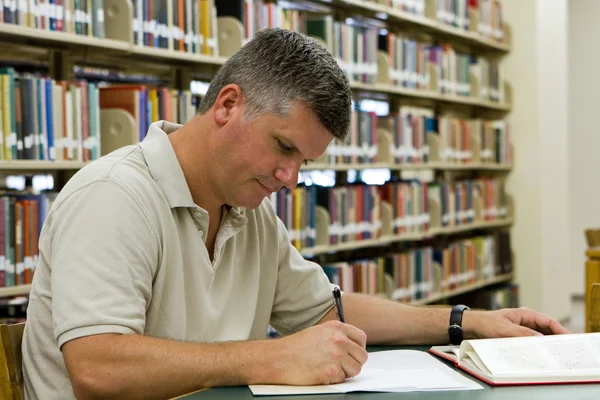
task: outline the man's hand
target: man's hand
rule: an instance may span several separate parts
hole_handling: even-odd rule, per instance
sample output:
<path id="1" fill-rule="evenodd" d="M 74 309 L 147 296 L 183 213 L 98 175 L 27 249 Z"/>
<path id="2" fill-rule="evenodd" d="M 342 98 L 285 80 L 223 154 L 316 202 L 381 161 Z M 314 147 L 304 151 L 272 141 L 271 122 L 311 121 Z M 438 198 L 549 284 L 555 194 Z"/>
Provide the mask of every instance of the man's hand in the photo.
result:
<path id="1" fill-rule="evenodd" d="M 342 382 L 347 378 L 353 377 L 359 374 L 368 357 L 365 347 L 367 337 L 363 331 L 353 326 L 336 321 L 331 321 L 308 328 L 291 336 L 276 340 L 281 363 L 278 367 L 280 374 L 275 380 L 280 383 L 294 385 L 332 384 Z"/>
<path id="2" fill-rule="evenodd" d="M 495 311 L 485 311 L 469 310 L 464 312 L 462 325 L 465 333 L 465 338 L 489 338 L 502 337 L 531 336 L 545 334 L 566 334 L 571 333 L 566 329 L 556 320 L 545 315 L 531 310 L 525 307 L 514 309 L 503 309 Z"/>

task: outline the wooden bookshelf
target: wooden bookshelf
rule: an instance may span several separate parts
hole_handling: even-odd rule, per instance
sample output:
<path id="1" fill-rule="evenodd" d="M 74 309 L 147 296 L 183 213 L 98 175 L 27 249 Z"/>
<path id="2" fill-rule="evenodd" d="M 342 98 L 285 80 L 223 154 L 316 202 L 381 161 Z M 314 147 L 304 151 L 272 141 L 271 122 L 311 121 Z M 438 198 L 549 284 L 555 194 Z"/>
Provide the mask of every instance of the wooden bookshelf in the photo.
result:
<path id="1" fill-rule="evenodd" d="M 443 162 L 419 163 L 405 163 L 401 164 L 391 163 L 376 163 L 369 164 L 365 163 L 359 164 L 333 164 L 315 163 L 304 166 L 300 169 L 304 171 L 317 170 L 326 170 L 343 171 L 356 170 L 379 169 L 387 169 L 395 171 L 410 170 L 424 170 L 457 171 L 461 170 L 502 171 L 507 172 L 512 170 L 512 164 L 472 163 L 463 164 Z"/>
<path id="2" fill-rule="evenodd" d="M 513 273 L 499 275 L 491 279 L 481 281 L 474 284 L 467 285 L 459 288 L 435 294 L 427 298 L 411 301 L 410 304 L 415 305 L 424 305 L 434 303 L 456 296 L 500 283 L 504 283 L 512 281 L 515 278 Z"/>
<path id="3" fill-rule="evenodd" d="M 357 241 L 344 242 L 333 245 L 321 245 L 313 247 L 301 249 L 300 252 L 304 257 L 312 257 L 317 255 L 364 248 L 385 246 L 397 242 L 410 242 L 417 241 L 444 235 L 448 235 L 477 230 L 491 229 L 505 227 L 509 226 L 513 224 L 513 218 L 505 218 L 497 221 L 481 221 L 469 224 L 447 227 L 437 227 L 424 232 L 412 232 L 401 235 L 384 235 L 380 238 Z"/>
<path id="4" fill-rule="evenodd" d="M 82 168 L 90 162 L 76 161 L 48 161 L 26 160 L 16 160 L 12 161 L 0 160 L 0 171 L 44 171 L 67 170 L 77 170 Z"/>
<path id="5" fill-rule="evenodd" d="M 47 51 L 50 76 L 55 79 L 73 79 L 70 73 L 75 65 L 88 63 L 93 66 L 147 73 L 143 68 L 152 65 L 160 69 L 176 89 L 188 88 L 193 74 L 204 77 L 211 75 L 243 44 L 243 27 L 239 21 L 227 17 L 218 19 L 218 45 L 222 55 L 214 56 L 135 45 L 133 38 L 133 10 L 131 0 L 104 0 L 106 38 L 99 38 L 71 33 L 42 30 L 0 22 L 0 43 L 34 48 L 41 54 Z M 502 43 L 486 39 L 477 32 L 461 30 L 441 23 L 431 17 L 437 0 L 426 0 L 425 16 L 418 16 L 371 1 L 361 0 L 282 0 L 287 4 L 310 3 L 331 10 L 339 17 L 371 18 L 382 28 L 387 25 L 409 31 L 423 33 L 439 42 L 466 47 L 483 55 L 501 56 L 511 50 L 510 26 L 505 25 L 506 42 Z M 512 88 L 503 82 L 505 93 L 504 102 L 498 103 L 478 98 L 479 90 L 477 81 L 472 84 L 471 96 L 446 95 L 438 91 L 439 87 L 433 84 L 426 90 L 415 90 L 389 84 L 387 70 L 384 75 L 381 71 L 375 84 L 351 82 L 351 89 L 359 96 L 390 100 L 394 104 L 405 102 L 418 104 L 467 106 L 472 115 L 493 115 L 510 112 L 512 108 Z M 307 257 L 323 254 L 390 245 L 399 242 L 411 242 L 474 231 L 508 227 L 514 222 L 510 213 L 508 218 L 495 221 L 480 221 L 470 224 L 448 227 L 435 226 L 424 232 L 390 235 L 389 228 L 381 238 L 360 241 L 346 242 L 333 245 L 320 245 L 300 250 Z M 302 167 L 303 171 L 320 170 L 347 171 L 351 170 L 386 169 L 393 171 L 410 171 L 429 170 L 452 177 L 452 172 L 475 171 L 504 173 L 512 171 L 512 164 L 497 164 L 488 162 L 456 163 L 437 161 L 419 164 L 394 164 L 388 154 L 372 164 L 330 164 L 318 162 Z M 73 161 L 39 161 L 18 160 L 14 161 L 0 161 L 0 173 L 37 171 L 56 172 L 65 175 L 84 167 L 88 163 Z M 426 304 L 493 284 L 512 280 L 512 273 L 418 301 L 413 304 Z M 30 285 L 0 288 L 0 297 L 29 294 Z M 133 132 L 134 127 L 129 120 L 118 120 L 106 113 L 108 122 L 113 122 L 125 131 Z M 387 54 L 378 54 L 378 65 L 387 65 Z M 387 149 L 390 139 L 378 134 L 380 142 L 388 141 L 381 147 Z M 1 58 L 10 58 L 11 54 L 8 50 Z M 438 82 L 439 76 L 432 75 L 432 82 Z M 102 121 L 103 131 L 110 127 Z M 440 160 L 439 156 L 429 160 Z M 454 107 L 461 110 L 466 107 Z"/>
<path id="6" fill-rule="evenodd" d="M 32 285 L 28 284 L 26 285 L 22 285 L 7 287 L 0 287 L 0 298 L 10 297 L 17 296 L 28 295 L 30 291 Z"/>
<path id="7" fill-rule="evenodd" d="M 351 82 L 351 88 L 356 91 L 363 91 L 417 99 L 429 100 L 439 102 L 461 105 L 467 105 L 486 110 L 500 111 L 507 112 L 511 110 L 511 105 L 507 104 L 501 104 L 465 96 L 452 96 L 432 91 L 424 90 L 414 90 L 392 85 L 379 83 L 373 84 L 369 84 L 358 82 Z"/>
<path id="8" fill-rule="evenodd" d="M 506 35 L 507 39 L 503 42 L 488 40 L 475 32 L 462 30 L 451 26 L 446 25 L 425 16 L 420 16 L 374 2 L 370 2 L 363 0 L 305 0 L 305 2 L 312 2 L 327 5 L 331 5 L 339 9 L 353 11 L 360 15 L 365 16 L 387 22 L 410 26 L 424 32 L 441 37 L 470 46 L 479 50 L 507 53 L 511 51 L 510 36 Z M 427 14 L 427 7 L 431 7 L 434 3 L 429 1 L 426 5 L 426 16 Z"/>
<path id="9" fill-rule="evenodd" d="M 169 62 L 173 63 L 182 62 L 189 64 L 215 65 L 220 66 L 224 64 L 227 60 L 227 57 L 212 56 L 169 50 L 160 48 L 146 47 L 132 45 L 131 51 L 131 55 L 136 57 L 159 62 Z"/>
<path id="10" fill-rule="evenodd" d="M 0 40 L 4 42 L 30 44 L 41 46 L 51 46 L 66 49 L 78 47 L 88 47 L 100 51 L 110 51 L 129 52 L 131 47 L 129 42 L 121 40 L 99 38 L 65 32 L 52 31 L 33 28 L 6 23 L 0 23 Z"/>

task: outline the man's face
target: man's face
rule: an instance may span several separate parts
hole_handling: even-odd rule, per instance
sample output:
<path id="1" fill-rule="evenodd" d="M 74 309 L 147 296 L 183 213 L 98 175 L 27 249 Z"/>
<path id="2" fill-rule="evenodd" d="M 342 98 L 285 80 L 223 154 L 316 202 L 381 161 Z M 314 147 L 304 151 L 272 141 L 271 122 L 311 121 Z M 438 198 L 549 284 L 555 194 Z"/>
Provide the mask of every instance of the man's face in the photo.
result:
<path id="1" fill-rule="evenodd" d="M 299 103 L 294 103 L 290 110 L 290 115 L 284 118 L 273 115 L 263 115 L 248 123 L 241 118 L 234 119 L 223 134 L 226 138 L 220 143 L 220 156 L 216 161 L 220 167 L 217 173 L 217 183 L 223 201 L 232 206 L 252 209 L 258 207 L 265 197 L 285 186 L 293 189 L 297 183 L 299 169 L 304 162 L 315 160 L 322 155 L 334 137 L 321 125 L 314 113 Z"/>

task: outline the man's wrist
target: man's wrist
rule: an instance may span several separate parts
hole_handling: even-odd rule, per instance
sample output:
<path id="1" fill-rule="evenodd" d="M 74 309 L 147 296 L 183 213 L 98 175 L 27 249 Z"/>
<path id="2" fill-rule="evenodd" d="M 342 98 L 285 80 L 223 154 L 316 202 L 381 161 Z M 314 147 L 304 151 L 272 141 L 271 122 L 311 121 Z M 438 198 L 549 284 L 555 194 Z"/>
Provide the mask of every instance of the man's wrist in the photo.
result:
<path id="1" fill-rule="evenodd" d="M 464 310 L 462 320 L 463 338 L 464 340 L 468 339 L 472 339 L 479 338 L 479 335 L 477 333 L 477 327 L 478 315 L 481 311 L 469 310 Z"/>

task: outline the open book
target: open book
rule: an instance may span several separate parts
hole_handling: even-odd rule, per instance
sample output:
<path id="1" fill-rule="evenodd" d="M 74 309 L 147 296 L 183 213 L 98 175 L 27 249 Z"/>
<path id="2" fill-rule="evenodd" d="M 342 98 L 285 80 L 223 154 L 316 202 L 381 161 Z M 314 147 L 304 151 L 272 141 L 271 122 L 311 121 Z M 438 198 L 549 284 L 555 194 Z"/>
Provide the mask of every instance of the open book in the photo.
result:
<path id="1" fill-rule="evenodd" d="M 585 334 L 576 334 L 507 338 L 467 340 L 463 341 L 460 346 L 435 346 L 430 348 L 430 353 L 451 360 L 460 368 L 487 383 L 493 385 L 519 385 L 600 382 L 600 333 L 589 333 Z"/>

